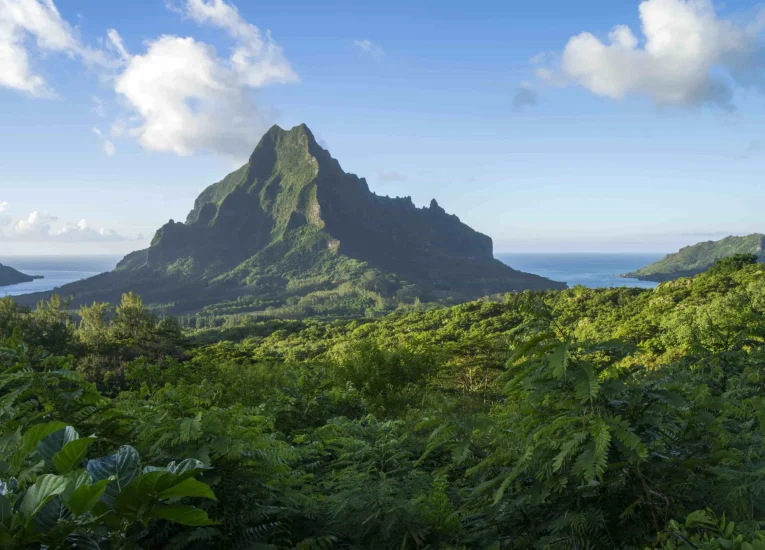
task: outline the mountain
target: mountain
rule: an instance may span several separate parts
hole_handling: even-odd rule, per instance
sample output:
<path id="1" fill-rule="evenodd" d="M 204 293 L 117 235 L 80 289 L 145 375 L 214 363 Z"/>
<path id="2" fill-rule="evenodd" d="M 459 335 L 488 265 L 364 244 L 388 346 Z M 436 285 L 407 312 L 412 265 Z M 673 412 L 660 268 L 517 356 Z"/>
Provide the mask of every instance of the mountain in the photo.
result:
<path id="1" fill-rule="evenodd" d="M 708 241 L 685 247 L 679 251 L 668 255 L 656 262 L 633 272 L 621 276 L 660 282 L 677 278 L 692 276 L 705 271 L 714 264 L 717 260 L 737 254 L 753 254 L 762 262 L 765 258 L 765 253 L 762 248 L 765 243 L 765 235 L 757 233 L 741 237 L 730 236 L 718 241 Z"/>
<path id="2" fill-rule="evenodd" d="M 30 282 L 36 279 L 43 278 L 40 276 L 31 276 L 18 271 L 11 267 L 0 264 L 0 287 L 5 286 L 13 285 L 26 282 Z"/>
<path id="3" fill-rule="evenodd" d="M 565 288 L 565 284 L 511 269 L 494 258 L 492 240 L 444 211 L 434 199 L 427 208 L 417 208 L 410 198 L 388 198 L 372 193 L 364 179 L 343 171 L 337 160 L 318 144 L 305 124 L 286 131 L 274 125 L 262 138 L 246 164 L 201 192 L 185 222 L 170 221 L 157 231 L 149 248 L 126 255 L 114 271 L 57 289 L 63 296 L 72 295 L 75 305 L 96 300 L 115 301 L 123 291 L 133 290 L 149 302 L 178 314 L 202 310 L 224 313 L 266 311 L 285 315 L 298 310 L 311 312 L 380 309 L 414 301 L 461 301 L 499 292 Z M 36 295 L 24 301 L 40 299 Z"/>

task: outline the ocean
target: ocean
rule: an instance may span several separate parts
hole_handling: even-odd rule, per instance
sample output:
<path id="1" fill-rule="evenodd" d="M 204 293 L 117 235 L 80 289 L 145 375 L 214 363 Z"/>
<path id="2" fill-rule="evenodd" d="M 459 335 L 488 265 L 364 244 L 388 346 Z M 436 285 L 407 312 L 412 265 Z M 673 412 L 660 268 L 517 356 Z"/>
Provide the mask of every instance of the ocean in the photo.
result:
<path id="1" fill-rule="evenodd" d="M 538 253 L 534 254 L 516 253 L 497 254 L 498 259 L 515 269 L 544 276 L 554 280 L 566 282 L 569 286 L 582 285 L 591 288 L 625 286 L 648 288 L 656 287 L 656 283 L 615 277 L 615 275 L 635 270 L 660 259 L 664 254 L 584 254 L 576 253 L 556 254 Z M 121 258 L 120 256 L 2 256 L 0 262 L 30 275 L 41 275 L 45 278 L 29 282 L 0 288 L 0 296 L 13 295 L 52 290 L 62 285 L 96 275 L 113 269 Z"/>
<path id="2" fill-rule="evenodd" d="M 42 275 L 44 279 L 38 279 L 31 282 L 8 286 L 0 287 L 0 296 L 17 295 L 51 290 L 62 285 L 96 275 L 114 269 L 122 256 L 92 255 L 84 256 L 0 256 L 0 263 L 7 265 L 29 275 Z"/>
<path id="3" fill-rule="evenodd" d="M 495 255 L 499 260 L 515 269 L 543 276 L 558 281 L 566 282 L 571 287 L 580 285 L 591 288 L 616 287 L 621 286 L 645 288 L 655 288 L 658 283 L 627 278 L 616 277 L 616 275 L 633 271 L 661 259 L 665 255 L 661 253 L 560 253 L 556 254 L 540 253 L 504 253 Z"/>

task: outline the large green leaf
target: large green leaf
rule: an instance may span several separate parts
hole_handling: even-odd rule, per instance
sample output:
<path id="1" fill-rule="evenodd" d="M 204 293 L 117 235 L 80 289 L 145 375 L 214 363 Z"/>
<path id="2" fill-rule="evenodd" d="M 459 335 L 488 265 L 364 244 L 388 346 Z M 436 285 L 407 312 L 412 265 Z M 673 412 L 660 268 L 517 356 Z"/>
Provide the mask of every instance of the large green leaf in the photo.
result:
<path id="1" fill-rule="evenodd" d="M 64 477 L 51 474 L 46 474 L 38 478 L 33 486 L 28 489 L 22 500 L 19 510 L 22 515 L 28 519 L 33 517 L 51 500 L 56 496 L 64 492 L 67 485 L 67 481 Z"/>
<path id="2" fill-rule="evenodd" d="M 194 507 L 181 505 L 168 505 L 154 508 L 151 513 L 151 517 L 159 519 L 164 519 L 184 525 L 193 526 L 197 526 L 212 525 L 216 523 L 211 520 L 204 511 Z"/>
<path id="3" fill-rule="evenodd" d="M 22 439 L 19 433 L 15 431 L 11 431 L 0 435 L 0 453 L 4 454 L 13 452 L 13 450 L 22 440 Z"/>
<path id="4" fill-rule="evenodd" d="M 143 514 L 149 511 L 158 500 L 158 493 L 173 485 L 176 478 L 175 474 L 162 470 L 154 470 L 136 477 L 118 494 L 114 501 L 114 508 L 117 513 L 132 520 L 137 520 Z"/>
<path id="5" fill-rule="evenodd" d="M 56 431 L 44 437 L 37 446 L 38 451 L 48 464 L 53 464 L 53 457 L 69 443 L 79 439 L 79 435 L 77 431 L 69 425 L 61 429 Z"/>
<path id="6" fill-rule="evenodd" d="M 165 470 L 152 470 L 134 478 L 120 493 L 114 500 L 114 508 L 119 514 L 134 520 L 138 520 L 161 500 L 172 498 L 193 497 L 207 498 L 215 500 L 215 496 L 207 485 L 187 476 L 196 472 L 196 468 L 189 468 L 184 471 L 182 475 L 178 475 Z"/>
<path id="7" fill-rule="evenodd" d="M 60 494 L 56 495 L 39 510 L 34 517 L 35 524 L 39 532 L 44 533 L 48 533 L 56 527 L 59 521 L 68 521 L 72 519 L 72 512 L 65 506 Z"/>
<path id="8" fill-rule="evenodd" d="M 67 479 L 68 483 L 67 491 L 62 495 L 66 498 L 71 495 L 74 490 L 84 485 L 90 485 L 93 483 L 93 479 L 90 473 L 85 470 L 77 470 L 68 473 L 65 477 Z"/>
<path id="9" fill-rule="evenodd" d="M 92 484 L 85 484 L 78 487 L 73 491 L 66 504 L 75 516 L 80 516 L 92 510 L 103 494 L 111 480 L 105 479 Z"/>
<path id="10" fill-rule="evenodd" d="M 172 461 L 166 467 L 161 467 L 148 465 L 143 468 L 142 474 L 146 474 L 152 472 L 169 472 L 178 475 L 178 481 L 194 476 L 208 469 L 202 462 L 196 459 L 186 459 L 178 463 Z"/>
<path id="11" fill-rule="evenodd" d="M 190 477 L 194 476 L 208 469 L 202 462 L 196 459 L 189 458 L 184 460 L 179 463 L 171 462 L 167 465 L 167 470 L 179 476 L 181 480 Z"/>
<path id="12" fill-rule="evenodd" d="M 66 423 L 55 421 L 44 424 L 38 424 L 28 429 L 23 438 L 20 454 L 25 457 L 35 449 L 43 438 L 50 434 L 60 430 L 66 427 Z"/>
<path id="13" fill-rule="evenodd" d="M 158 495 L 160 499 L 165 499 L 177 497 L 192 497 L 205 498 L 213 500 L 217 500 L 213 492 L 208 485 L 193 478 L 188 478 L 164 490 Z"/>
<path id="14" fill-rule="evenodd" d="M 96 482 L 110 478 L 114 478 L 108 485 L 104 495 L 105 498 L 110 501 L 114 499 L 119 493 L 138 474 L 139 460 L 139 456 L 137 451 L 131 446 L 122 446 L 116 454 L 88 461 L 86 468 Z"/>
<path id="15" fill-rule="evenodd" d="M 90 444 L 98 438 L 93 437 L 88 437 L 75 440 L 68 443 L 58 452 L 52 458 L 53 465 L 60 473 L 65 474 L 81 464 L 84 459 Z"/>
<path id="16" fill-rule="evenodd" d="M 686 527 L 690 528 L 701 527 L 709 527 L 713 528 L 717 527 L 717 523 L 712 515 L 707 510 L 697 510 L 690 513 L 686 518 Z"/>

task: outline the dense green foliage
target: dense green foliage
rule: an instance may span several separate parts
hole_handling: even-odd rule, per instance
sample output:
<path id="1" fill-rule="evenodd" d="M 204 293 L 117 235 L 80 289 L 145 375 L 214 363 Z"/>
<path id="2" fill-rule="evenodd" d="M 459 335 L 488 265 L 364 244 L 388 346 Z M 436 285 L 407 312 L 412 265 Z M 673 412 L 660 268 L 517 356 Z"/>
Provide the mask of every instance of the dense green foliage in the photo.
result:
<path id="1" fill-rule="evenodd" d="M 58 299 L 29 312 L 8 299 L 0 300 L 0 467 L 0 533 L 8 545 L 40 540 L 52 548 L 66 548 L 87 536 L 89 548 L 264 548 L 283 549 L 514 548 L 765 549 L 765 264 L 728 261 L 695 278 L 666 282 L 654 290 L 574 288 L 398 313 L 374 320 L 264 320 L 259 316 L 197 317 L 180 322 L 156 317 L 132 294 L 115 307 L 93 303 L 73 318 Z M 104 478 L 84 457 L 108 457 L 111 465 L 128 455 L 145 464 L 169 464 L 162 470 L 135 467 L 127 484 L 119 483 L 122 470 Z M 80 509 L 75 476 L 94 498 L 92 508 Z M 192 465 L 190 477 L 178 478 L 178 464 Z"/>
<path id="2" fill-rule="evenodd" d="M 760 262 L 765 256 L 763 249 L 763 241 L 765 235 L 757 233 L 741 237 L 732 236 L 716 241 L 708 241 L 685 247 L 675 253 L 669 254 L 658 261 L 633 272 L 625 274 L 623 276 L 659 282 L 698 274 L 710 268 L 718 260 L 736 255 L 754 255 Z"/>
<path id="3" fill-rule="evenodd" d="M 217 314 L 248 312 L 271 318 L 376 316 L 419 301 L 452 304 L 492 294 L 529 289 L 562 289 L 567 285 L 511 269 L 493 257 L 491 239 L 462 223 L 457 217 L 446 213 L 434 199 L 427 208 L 416 208 L 410 198 L 388 198 L 372 193 L 363 179 L 343 171 L 338 161 L 319 145 L 305 124 L 286 131 L 275 126 L 262 137 L 247 164 L 201 192 L 185 223 L 170 221 L 157 231 L 149 248 L 128 254 L 112 272 L 63 286 L 58 292 L 73 299 L 76 306 L 98 301 L 117 302 L 123 292 L 134 291 L 156 310 L 178 314 L 202 312 Z M 48 294 L 18 298 L 30 306 Z"/>

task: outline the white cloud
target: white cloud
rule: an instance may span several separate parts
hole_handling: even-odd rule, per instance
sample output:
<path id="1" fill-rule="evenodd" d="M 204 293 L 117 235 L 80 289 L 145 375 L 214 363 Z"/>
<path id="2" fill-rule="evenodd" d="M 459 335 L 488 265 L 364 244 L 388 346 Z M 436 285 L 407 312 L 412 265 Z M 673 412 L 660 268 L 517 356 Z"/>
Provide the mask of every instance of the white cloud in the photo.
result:
<path id="1" fill-rule="evenodd" d="M 762 12 L 747 26 L 717 17 L 711 0 L 644 0 L 638 5 L 644 39 L 640 39 L 626 25 L 615 25 L 605 43 L 587 31 L 571 38 L 560 56 L 559 72 L 543 67 L 537 68 L 537 75 L 558 84 L 562 76 L 569 82 L 579 84 L 595 94 L 619 100 L 630 94 L 646 95 L 658 105 L 694 106 L 709 103 L 730 110 L 734 86 L 752 86 L 763 89 L 758 34 L 762 27 Z"/>
<path id="2" fill-rule="evenodd" d="M 367 39 L 361 40 L 354 40 L 354 47 L 358 49 L 362 54 L 371 56 L 373 58 L 379 61 L 384 57 L 384 50 L 378 45 Z"/>
<path id="3" fill-rule="evenodd" d="M 112 50 L 116 52 L 122 60 L 126 60 L 130 57 L 125 47 L 121 37 L 118 32 L 114 29 L 108 29 L 107 34 L 108 44 Z"/>
<path id="4" fill-rule="evenodd" d="M 104 153 L 108 156 L 114 156 L 116 153 L 116 147 L 112 141 L 108 139 L 105 139 L 103 143 L 103 147 Z"/>
<path id="5" fill-rule="evenodd" d="M 247 156 L 270 123 L 270 116 L 254 105 L 250 97 L 252 90 L 271 84 L 297 82 L 298 77 L 268 33 L 264 37 L 257 27 L 246 22 L 234 7 L 220 0 L 188 0 L 182 13 L 198 23 L 213 25 L 226 31 L 237 43 L 228 59 L 218 56 L 214 48 L 193 38 L 165 35 L 147 43 L 145 54 L 132 55 L 126 50 L 117 32 L 110 30 L 109 39 L 125 58 L 125 68 L 116 78 L 115 89 L 137 116 L 137 120 L 118 119 L 112 127 L 112 135 L 133 135 L 145 149 L 189 155 L 201 150 L 239 158 Z"/>
<path id="6" fill-rule="evenodd" d="M 299 78 L 284 56 L 282 48 L 274 43 L 268 30 L 264 37 L 256 26 L 249 23 L 241 17 L 236 7 L 221 0 L 187 0 L 185 14 L 200 24 L 210 24 L 226 31 L 237 43 L 231 55 L 230 62 L 243 83 L 251 87 L 260 87 L 274 83 L 289 83 L 298 82 Z"/>
<path id="7" fill-rule="evenodd" d="M 0 86 L 15 89 L 39 97 L 53 97 L 55 93 L 40 75 L 36 74 L 31 67 L 26 43 L 28 38 L 34 38 L 37 47 L 40 51 L 65 53 L 71 57 L 78 57 L 87 62 L 106 65 L 107 61 L 101 52 L 83 46 L 70 25 L 62 18 L 52 0 L 0 0 Z"/>
<path id="8" fill-rule="evenodd" d="M 527 82 L 522 82 L 516 90 L 513 99 L 513 109 L 516 111 L 522 111 L 524 107 L 529 107 L 536 106 L 539 101 L 539 95 L 536 89 L 532 85 Z"/>
<path id="9" fill-rule="evenodd" d="M 113 156 L 116 152 L 116 147 L 112 141 L 104 136 L 103 132 L 99 129 L 93 126 L 92 131 L 101 139 L 104 153 L 108 156 Z"/>
<path id="10" fill-rule="evenodd" d="M 54 240 L 65 242 L 99 242 L 110 241 L 112 242 L 130 240 L 128 238 L 118 234 L 114 230 L 103 228 L 97 229 L 90 227 L 85 219 L 83 219 L 76 223 L 71 223 L 58 230 L 50 237 Z"/>
<path id="11" fill-rule="evenodd" d="M 110 130 L 110 135 L 115 138 L 123 137 L 127 134 L 127 130 L 128 124 L 125 120 L 121 119 L 116 119 L 112 124 Z"/>
<path id="12" fill-rule="evenodd" d="M 27 240 L 44 240 L 51 235 L 52 228 L 51 224 L 58 219 L 46 212 L 33 211 L 26 219 L 19 220 L 14 226 L 14 236 L 20 239 Z"/>
<path id="13" fill-rule="evenodd" d="M 69 243 L 76 242 L 80 243 L 87 242 L 114 242 L 132 240 L 110 229 L 90 227 L 85 219 L 75 223 L 65 223 L 62 227 L 53 228 L 59 218 L 47 212 L 34 211 L 25 218 L 16 221 L 11 228 L 10 233 L 6 234 L 0 233 L 0 240 L 30 242 L 64 242 Z M 3 209 L 7 208 L 8 203 L 1 203 Z"/>
<path id="14" fill-rule="evenodd" d="M 146 54 L 131 57 L 124 72 L 117 79 L 116 90 L 140 116 L 140 123 L 127 127 L 126 132 L 136 137 L 144 148 L 157 151 L 167 151 L 182 155 L 189 155 L 199 150 L 205 150 L 226 155 L 240 156 L 248 154 L 267 125 L 246 94 L 244 88 L 222 64 L 212 47 L 189 38 L 164 36 L 149 44 Z"/>

